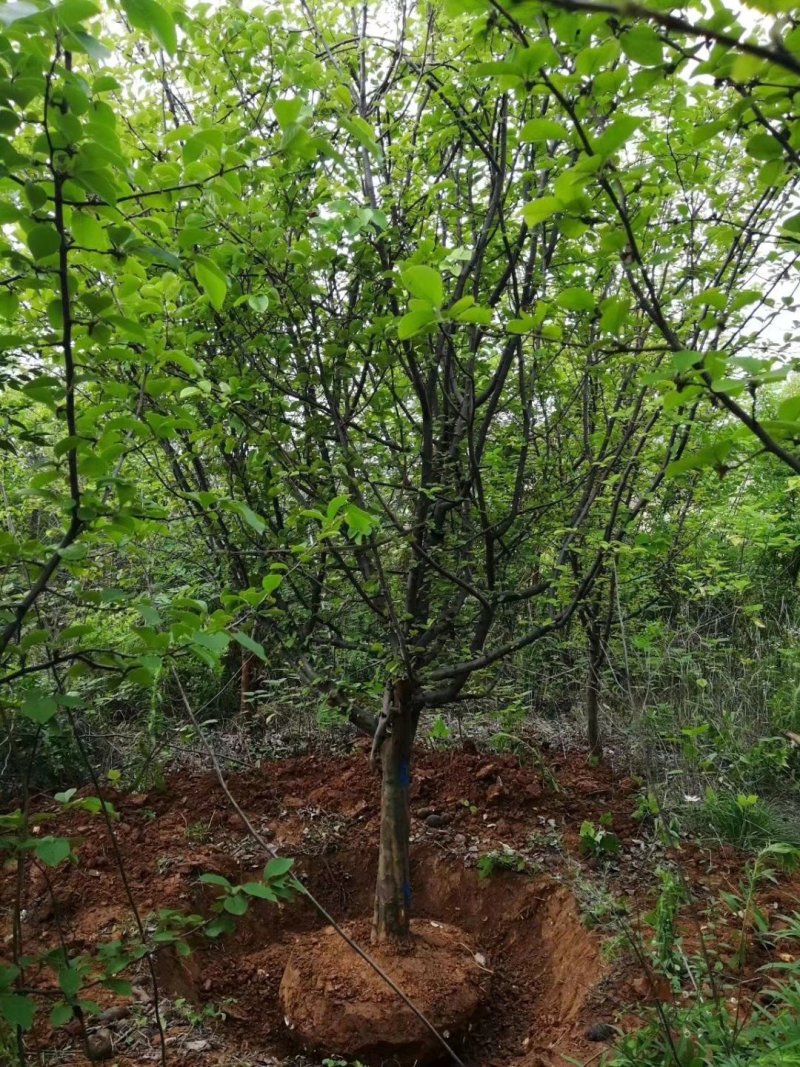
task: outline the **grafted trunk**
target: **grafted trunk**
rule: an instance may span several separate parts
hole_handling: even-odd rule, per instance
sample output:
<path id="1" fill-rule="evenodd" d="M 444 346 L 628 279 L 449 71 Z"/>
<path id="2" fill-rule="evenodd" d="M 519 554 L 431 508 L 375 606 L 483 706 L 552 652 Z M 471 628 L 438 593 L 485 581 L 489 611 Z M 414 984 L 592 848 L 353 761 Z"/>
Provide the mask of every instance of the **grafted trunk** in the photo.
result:
<path id="1" fill-rule="evenodd" d="M 409 846 L 410 830 L 409 796 L 411 755 L 415 728 L 415 715 L 407 685 L 401 682 L 394 686 L 390 732 L 381 749 L 382 778 L 380 841 L 372 936 L 373 941 L 379 942 L 389 939 L 399 940 L 409 937 L 411 895 Z"/>
<path id="2" fill-rule="evenodd" d="M 594 624 L 589 627 L 588 660 L 588 669 L 586 691 L 586 703 L 587 729 L 590 757 L 597 759 L 602 759 L 602 745 L 599 720 L 599 698 L 601 686 L 600 672 L 602 652 L 601 643 L 597 628 Z"/>

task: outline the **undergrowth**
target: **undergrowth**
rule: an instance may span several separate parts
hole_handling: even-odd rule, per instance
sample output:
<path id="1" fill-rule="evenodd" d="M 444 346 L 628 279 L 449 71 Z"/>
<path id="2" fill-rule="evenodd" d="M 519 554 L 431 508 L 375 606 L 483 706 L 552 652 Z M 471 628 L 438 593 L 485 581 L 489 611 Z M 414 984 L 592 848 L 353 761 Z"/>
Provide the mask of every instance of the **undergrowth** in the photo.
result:
<path id="1" fill-rule="evenodd" d="M 756 851 L 774 842 L 786 842 L 800 847 L 800 830 L 773 801 L 761 798 L 755 794 L 746 794 L 721 791 L 708 787 L 703 802 L 697 813 L 695 829 L 699 838 L 709 838 L 747 850 Z"/>
<path id="2" fill-rule="evenodd" d="M 724 961 L 715 939 L 713 922 L 708 922 L 713 906 L 702 917 L 679 873 L 665 870 L 660 872 L 661 890 L 654 910 L 647 918 L 653 936 L 646 938 L 626 924 L 620 927 L 654 994 L 665 980 L 673 994 L 674 1003 L 661 996 L 655 996 L 656 1006 L 648 1012 L 644 1025 L 625 1035 L 601 1061 L 607 1067 L 787 1067 L 800 1064 L 800 961 L 785 953 L 781 962 L 771 962 L 755 972 L 775 979 L 758 1001 L 748 998 L 745 968 L 757 946 L 800 940 L 800 915 L 780 916 L 781 928 L 771 931 L 769 916 L 758 906 L 757 893 L 764 883 L 777 880 L 777 867 L 797 869 L 800 851 L 787 844 L 765 846 L 748 867 L 736 892 L 722 892 L 720 902 L 740 924 Z M 688 904 L 701 947 L 690 956 L 685 954 L 679 917 L 683 906 Z"/>
<path id="3" fill-rule="evenodd" d="M 611 1058 L 604 1061 L 607 1067 L 694 1067 L 727 1067 L 790 1067 L 800 1064 L 800 978 L 795 978 L 775 991 L 770 1007 L 758 1005 L 745 1023 L 739 1025 L 722 1009 L 721 1013 L 709 1000 L 703 1000 L 673 1014 L 670 1020 L 672 1031 L 668 1039 L 664 1027 L 659 1021 L 654 1021 L 639 1031 L 622 1039 Z"/>

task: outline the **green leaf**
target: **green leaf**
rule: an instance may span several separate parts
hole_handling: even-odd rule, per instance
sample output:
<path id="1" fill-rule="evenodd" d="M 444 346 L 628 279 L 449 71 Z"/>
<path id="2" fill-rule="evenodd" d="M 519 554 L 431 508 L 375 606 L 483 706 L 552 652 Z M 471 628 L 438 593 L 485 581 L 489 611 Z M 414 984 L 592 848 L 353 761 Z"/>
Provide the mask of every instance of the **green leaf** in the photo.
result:
<path id="1" fill-rule="evenodd" d="M 507 327 L 509 333 L 517 335 L 523 335 L 533 331 L 536 327 L 536 323 L 533 316 L 525 314 L 521 318 L 509 320 Z"/>
<path id="2" fill-rule="evenodd" d="M 194 644 L 210 651 L 216 656 L 221 656 L 227 649 L 230 642 L 230 639 L 227 633 L 220 631 L 208 633 L 206 632 L 196 632 L 192 638 Z"/>
<path id="3" fill-rule="evenodd" d="M 80 29 L 74 29 L 66 35 L 66 44 L 72 48 L 75 52 L 82 52 L 97 60 L 104 60 L 109 58 L 112 54 L 110 50 L 106 47 L 96 38 Z"/>
<path id="4" fill-rule="evenodd" d="M 154 0 L 122 0 L 123 7 L 132 25 L 146 33 L 171 55 L 174 55 L 177 49 L 177 37 L 173 16 Z"/>
<path id="5" fill-rule="evenodd" d="M 118 191 L 115 181 L 107 170 L 100 168 L 81 168 L 75 172 L 76 179 L 91 193 L 93 193 L 108 205 L 114 205 L 117 199 Z"/>
<path id="6" fill-rule="evenodd" d="M 282 878 L 290 871 L 294 864 L 294 859 L 287 857 L 275 857 L 268 862 L 264 869 L 264 880 L 268 882 Z"/>
<path id="7" fill-rule="evenodd" d="M 424 309 L 409 312 L 397 320 L 397 335 L 400 340 L 405 340 L 410 338 L 421 332 L 425 327 L 435 322 L 436 318 L 435 312 L 431 309 Z"/>
<path id="8" fill-rule="evenodd" d="M 29 997 L 16 994 L 6 993 L 0 995 L 0 1014 L 11 1026 L 26 1030 L 32 1028 L 36 1007 L 34 1001 Z"/>
<path id="9" fill-rule="evenodd" d="M 342 117 L 340 120 L 341 124 L 361 146 L 365 148 L 374 155 L 381 156 L 381 149 L 375 139 L 374 131 L 365 120 L 358 116 L 352 118 Z"/>
<path id="10" fill-rule="evenodd" d="M 561 203 L 555 196 L 543 196 L 525 206 L 522 210 L 522 214 L 525 222 L 530 229 L 534 227 L 559 211 L 563 210 Z"/>
<path id="11" fill-rule="evenodd" d="M 34 851 L 37 857 L 48 866 L 55 867 L 68 858 L 71 854 L 71 848 L 69 840 L 66 838 L 47 837 L 37 842 Z"/>
<path id="12" fill-rule="evenodd" d="M 14 319 L 18 312 L 20 304 L 19 299 L 14 293 L 8 291 L 0 293 L 0 318 L 8 320 Z"/>
<path id="13" fill-rule="evenodd" d="M 262 645 L 254 640 L 248 635 L 241 631 L 234 631 L 232 637 L 244 648 L 255 655 L 265 663 L 267 660 L 266 654 Z"/>
<path id="14" fill-rule="evenodd" d="M 33 226 L 26 235 L 26 242 L 34 258 L 40 260 L 48 257 L 58 252 L 60 245 L 60 235 L 53 225 L 43 223 Z"/>
<path id="15" fill-rule="evenodd" d="M 65 25 L 72 27 L 97 16 L 100 10 L 92 0 L 62 0 L 57 4 L 56 11 L 61 22 Z"/>
<path id="16" fill-rule="evenodd" d="M 618 59 L 621 49 L 618 39 L 611 37 L 597 47 L 586 47 L 576 56 L 575 67 L 577 73 L 584 76 L 591 76 L 612 65 Z"/>
<path id="17" fill-rule="evenodd" d="M 51 1025 L 55 1028 L 63 1026 L 70 1022 L 73 1016 L 73 1007 L 65 1001 L 59 1001 L 52 1008 L 49 1016 Z"/>
<path id="18" fill-rule="evenodd" d="M 298 121 L 303 107 L 303 100 L 299 97 L 279 99 L 273 103 L 273 110 L 280 126 L 284 130 Z"/>
<path id="19" fill-rule="evenodd" d="M 721 440 L 685 456 L 669 465 L 666 474 L 670 477 L 686 472 L 712 466 L 721 466 L 733 446 L 733 442 L 729 440 Z"/>
<path id="20" fill-rule="evenodd" d="M 112 246 L 106 231 L 99 223 L 95 217 L 85 212 L 75 210 L 72 215 L 69 226 L 76 243 L 88 249 L 106 250 Z"/>
<path id="21" fill-rule="evenodd" d="M 635 62 L 643 66 L 652 66 L 660 64 L 663 60 L 663 44 L 656 31 L 648 24 L 642 22 L 637 24 L 623 34 L 621 38 L 621 46 L 626 55 Z"/>
<path id="22" fill-rule="evenodd" d="M 262 578 L 262 588 L 269 594 L 273 593 L 281 584 L 283 579 L 283 575 L 276 573 L 270 573 Z"/>
<path id="23" fill-rule="evenodd" d="M 606 157 L 614 153 L 627 142 L 640 125 L 642 120 L 635 116 L 623 115 L 616 118 L 595 142 L 595 151 L 600 155 Z"/>
<path id="24" fill-rule="evenodd" d="M 569 135 L 568 131 L 562 124 L 547 118 L 532 119 L 525 123 L 520 133 L 520 140 L 524 142 L 538 142 L 552 140 L 567 140 Z"/>
<path id="25" fill-rule="evenodd" d="M 45 724 L 56 715 L 58 708 L 55 697 L 51 694 L 44 693 L 37 690 L 27 692 L 20 710 L 23 716 L 40 725 Z"/>
<path id="26" fill-rule="evenodd" d="M 162 263 L 176 271 L 180 269 L 181 265 L 181 261 L 178 256 L 160 247 L 136 243 L 131 242 L 128 247 L 137 257 L 156 261 Z"/>
<path id="27" fill-rule="evenodd" d="M 245 914 L 248 910 L 249 906 L 249 902 L 246 896 L 241 893 L 234 893 L 224 898 L 223 906 L 226 911 L 233 915 L 240 916 Z"/>
<path id="28" fill-rule="evenodd" d="M 93 80 L 92 87 L 93 93 L 97 93 L 115 90 L 121 88 L 121 83 L 110 74 L 101 74 Z"/>
<path id="29" fill-rule="evenodd" d="M 581 287 L 569 287 L 557 295 L 554 301 L 556 305 L 566 310 L 577 312 L 590 311 L 594 309 L 595 305 L 595 296 L 588 290 Z"/>
<path id="30" fill-rule="evenodd" d="M 86 558 L 88 554 L 88 549 L 86 545 L 81 543 L 77 543 L 58 549 L 58 553 L 62 559 L 69 561 L 79 561 Z"/>
<path id="31" fill-rule="evenodd" d="M 76 996 L 83 984 L 80 972 L 73 966 L 64 966 L 60 968 L 58 973 L 59 985 L 65 996 L 69 998 Z"/>
<path id="32" fill-rule="evenodd" d="M 231 933 L 235 931 L 235 924 L 229 915 L 220 915 L 210 922 L 205 929 L 206 935 L 211 938 L 215 938 L 225 933 Z"/>
<path id="33" fill-rule="evenodd" d="M 232 510 L 236 512 L 249 526 L 259 534 L 263 534 L 267 528 L 266 522 L 247 505 L 240 501 L 235 501 L 230 504 Z"/>
<path id="34" fill-rule="evenodd" d="M 195 261 L 195 272 L 198 283 L 208 297 L 215 310 L 221 311 L 224 303 L 228 285 L 227 278 L 220 268 L 209 258 L 205 256 L 198 256 Z"/>
<path id="35" fill-rule="evenodd" d="M 33 211 L 40 210 L 47 202 L 47 192 L 43 186 L 31 181 L 25 182 L 24 192 L 25 198 Z"/>
<path id="36" fill-rule="evenodd" d="M 468 308 L 474 306 L 476 302 L 474 296 L 470 295 L 461 298 L 449 307 L 446 313 L 449 319 L 457 319 L 462 312 Z"/>
<path id="37" fill-rule="evenodd" d="M 356 505 L 351 503 L 346 505 L 344 512 L 344 517 L 350 533 L 350 536 L 358 540 L 365 536 L 369 535 L 376 524 L 375 519 L 368 513 Z"/>
<path id="38" fill-rule="evenodd" d="M 683 372 L 702 362 L 702 353 L 695 351 L 688 350 L 686 351 L 676 352 L 671 355 L 670 362 L 672 367 L 679 372 Z"/>
<path id="39" fill-rule="evenodd" d="M 752 136 L 747 142 L 745 148 L 746 152 L 755 159 L 767 161 L 781 157 L 783 153 L 783 147 L 777 139 L 768 133 L 764 132 L 760 132 Z"/>
<path id="40" fill-rule="evenodd" d="M 221 886 L 231 890 L 232 885 L 228 879 L 223 876 L 213 873 L 204 873 L 199 876 L 199 883 Z"/>
<path id="41" fill-rule="evenodd" d="M 22 211 L 13 204 L 4 201 L 0 201 L 0 224 L 18 221 L 22 216 Z"/>
<path id="42" fill-rule="evenodd" d="M 326 510 L 325 517 L 328 522 L 332 522 L 340 510 L 348 501 L 348 497 L 345 495 L 340 495 L 335 497 L 330 501 Z"/>
<path id="43" fill-rule="evenodd" d="M 278 899 L 276 895 L 270 887 L 261 882 L 252 882 L 241 885 L 241 890 L 245 893 L 256 898 L 268 900 L 274 902 Z"/>
<path id="44" fill-rule="evenodd" d="M 21 122 L 21 118 L 13 111 L 9 109 L 0 108 L 0 134 L 13 134 Z"/>
<path id="45" fill-rule="evenodd" d="M 456 320 L 463 323 L 485 325 L 489 325 L 493 317 L 493 312 L 491 308 L 473 306 L 466 309 L 456 316 Z"/>
<path id="46" fill-rule="evenodd" d="M 619 297 L 610 297 L 603 301 L 600 306 L 601 315 L 599 325 L 601 330 L 606 333 L 617 334 L 627 318 L 630 306 L 628 299 Z"/>
<path id="47" fill-rule="evenodd" d="M 4 965 L 0 965 L 0 992 L 5 992 L 10 990 L 13 983 L 20 973 L 20 967 L 14 964 Z"/>
<path id="48" fill-rule="evenodd" d="M 800 393 L 782 401 L 779 405 L 777 415 L 780 420 L 793 421 L 800 418 Z"/>
<path id="49" fill-rule="evenodd" d="M 439 272 L 431 267 L 423 265 L 413 265 L 402 271 L 401 278 L 407 290 L 416 298 L 427 301 L 437 308 L 441 307 L 444 299 L 444 291 L 442 278 Z"/>
<path id="50" fill-rule="evenodd" d="M 129 997 L 133 995 L 133 988 L 132 984 L 129 980 L 114 978 L 103 978 L 103 985 L 117 995 Z"/>

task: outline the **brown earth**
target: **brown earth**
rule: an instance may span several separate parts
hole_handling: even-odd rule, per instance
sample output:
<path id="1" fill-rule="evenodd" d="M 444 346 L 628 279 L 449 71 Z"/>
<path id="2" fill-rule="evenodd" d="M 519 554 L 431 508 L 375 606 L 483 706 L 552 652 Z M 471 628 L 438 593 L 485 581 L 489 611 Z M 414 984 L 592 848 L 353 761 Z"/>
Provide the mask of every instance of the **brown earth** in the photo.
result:
<path id="1" fill-rule="evenodd" d="M 468 1067 L 564 1067 L 569 1062 L 596 1061 L 601 1047 L 585 1037 L 593 1024 L 633 1025 L 631 1009 L 660 991 L 628 956 L 605 963 L 599 934 L 587 929 L 587 917 L 595 921 L 609 892 L 625 900 L 633 923 L 653 905 L 656 866 L 670 858 L 633 817 L 637 783 L 616 777 L 610 767 L 588 768 L 583 753 L 549 758 L 547 776 L 513 756 L 419 750 L 412 773 L 414 912 L 418 919 L 451 924 L 464 931 L 491 980 L 487 999 L 460 1051 Z M 326 926 L 305 897 L 277 905 L 255 900 L 233 934 L 216 940 L 196 938 L 191 956 L 179 958 L 170 947 L 156 957 L 168 1065 L 175 1067 L 263 1067 L 300 1062 L 296 1040 L 285 1024 L 278 994 L 286 963 L 298 941 Z M 269 763 L 229 778 L 230 789 L 249 818 L 280 852 L 295 857 L 297 875 L 339 922 L 357 922 L 369 915 L 376 873 L 379 785 L 362 750 L 346 757 L 311 755 Z M 113 829 L 128 887 L 143 921 L 164 909 L 207 915 L 217 890 L 198 881 L 200 872 L 223 874 L 236 884 L 254 880 L 266 859 L 210 774 L 181 772 L 168 778 L 164 791 L 141 795 L 107 794 L 120 814 Z M 70 953 L 91 953 L 100 942 L 121 938 L 135 927 L 113 845 L 100 817 L 75 812 L 61 818 L 58 828 L 73 838 L 79 860 L 51 870 L 28 867 L 22 900 L 24 951 L 32 955 L 63 943 Z M 140 1067 L 160 1060 L 160 1042 L 148 972 L 141 962 L 134 974 L 134 998 L 125 1000 L 96 985 L 90 991 L 99 1008 L 113 1011 L 99 1022 L 109 1031 L 117 1067 Z M 686 882 L 703 908 L 723 890 L 735 890 L 745 859 L 733 850 L 711 851 L 688 845 L 679 856 Z M 53 1030 L 44 1011 L 28 1039 L 32 1064 L 40 1051 L 48 1064 L 86 1064 L 75 1022 Z M 619 856 L 608 862 L 583 858 L 578 849 L 581 822 L 608 815 L 622 843 Z M 16 877 L 10 865 L 0 881 L 0 963 L 8 950 Z M 777 921 L 797 896 L 795 884 L 785 881 L 764 891 L 758 902 Z M 25 980 L 47 1006 L 58 993 L 54 970 L 43 966 L 28 969 Z M 755 944 L 746 965 L 730 976 L 754 992 L 766 981 L 756 968 L 769 957 Z M 489 877 L 480 878 L 476 865 L 488 852 L 503 856 L 521 871 L 496 866 Z M 735 946 L 738 918 L 719 934 Z M 340 942 L 342 961 L 350 951 Z"/>
<path id="2" fill-rule="evenodd" d="M 306 1048 L 361 1061 L 395 1063 L 411 1067 L 441 1058 L 442 1046 L 436 1036 L 398 996 L 377 971 L 353 951 L 348 951 L 338 931 L 330 926 L 298 939 L 291 952 L 280 985 L 280 1001 L 289 1029 Z M 468 1032 L 489 987 L 489 972 L 463 929 L 430 920 L 413 920 L 410 942 L 370 945 L 369 957 L 402 990 L 413 990 L 413 1004 L 452 1046 Z M 346 925 L 346 934 L 358 944 L 369 946 L 370 923 L 364 920 Z"/>

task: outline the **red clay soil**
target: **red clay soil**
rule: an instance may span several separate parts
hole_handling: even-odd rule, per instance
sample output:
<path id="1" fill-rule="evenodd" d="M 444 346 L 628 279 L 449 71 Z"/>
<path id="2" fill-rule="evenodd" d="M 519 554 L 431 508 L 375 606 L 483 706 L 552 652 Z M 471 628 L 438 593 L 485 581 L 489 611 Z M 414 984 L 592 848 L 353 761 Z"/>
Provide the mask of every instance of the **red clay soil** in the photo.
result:
<path id="1" fill-rule="evenodd" d="M 455 925 L 466 933 L 491 981 L 488 999 L 460 1049 L 465 1063 L 479 1067 L 561 1067 L 575 1060 L 596 1062 L 600 1047 L 586 1038 L 586 1029 L 597 1023 L 628 1025 L 630 1004 L 648 1000 L 652 989 L 630 960 L 603 962 L 600 937 L 586 927 L 581 914 L 593 884 L 627 898 L 633 916 L 652 906 L 655 869 L 664 852 L 655 855 L 632 811 L 636 783 L 616 779 L 609 767 L 588 768 L 583 753 L 551 759 L 549 768 L 561 787 L 554 791 L 535 767 L 521 766 L 515 757 L 453 751 L 419 751 L 412 774 L 414 912 L 417 918 Z M 299 1046 L 284 1020 L 278 986 L 297 940 L 327 925 L 303 896 L 290 904 L 273 905 L 256 899 L 233 933 L 217 940 L 197 939 L 191 957 L 179 959 L 170 948 L 157 957 L 168 1065 L 175 1067 L 242 1067 L 293 1063 Z M 314 755 L 277 761 L 229 778 L 231 790 L 250 819 L 281 853 L 295 856 L 298 876 L 339 922 L 357 922 L 370 915 L 377 860 L 379 785 L 362 751 L 336 758 Z M 217 890 L 198 881 L 200 872 L 221 873 L 237 884 L 252 881 L 266 860 L 211 775 L 184 772 L 168 778 L 164 791 L 141 795 L 108 794 L 120 814 L 114 833 L 130 890 L 143 921 L 163 908 L 207 914 Z M 73 836 L 79 859 L 52 870 L 28 869 L 24 891 L 23 949 L 30 956 L 63 942 L 71 954 L 91 952 L 100 942 L 122 937 L 135 926 L 108 832 L 99 817 L 72 812 L 59 821 L 59 832 Z M 101 1009 L 118 1008 L 122 1018 L 105 1017 L 117 1067 L 143 1067 L 160 1059 L 148 973 L 142 964 L 134 975 L 133 1004 L 98 987 L 91 992 Z M 688 881 L 701 901 L 736 886 L 743 857 L 688 848 L 680 859 Z M 32 1052 L 47 1050 L 47 1064 L 85 1064 L 75 1024 L 52 1030 L 44 1010 L 27 1040 Z M 619 858 L 609 866 L 579 857 L 580 823 L 607 813 L 623 845 Z M 499 868 L 483 880 L 476 869 L 479 857 L 507 846 L 526 858 L 524 873 Z M 0 961 L 9 944 L 15 877 L 12 864 L 2 874 L 0 898 Z M 52 969 L 28 970 L 25 983 L 43 992 L 43 1006 L 58 989 Z M 769 891 L 793 896 L 794 886 Z M 754 957 L 748 976 L 765 959 Z M 342 942 L 340 960 L 350 959 Z"/>
<path id="2" fill-rule="evenodd" d="M 404 1067 L 425 1064 L 442 1057 L 442 1045 L 431 1031 L 361 956 L 344 948 L 340 934 L 330 926 L 299 939 L 292 950 L 280 985 L 280 1002 L 292 1033 L 305 1047 L 353 1060 L 396 1063 Z M 410 942 L 390 942 L 369 946 L 369 957 L 403 990 L 413 990 L 413 1002 L 438 1032 L 454 1043 L 467 1034 L 490 985 L 490 975 L 465 932 L 458 928 L 429 920 L 414 920 Z M 347 923 L 346 933 L 357 943 L 368 947 L 370 940 L 370 922 Z"/>

